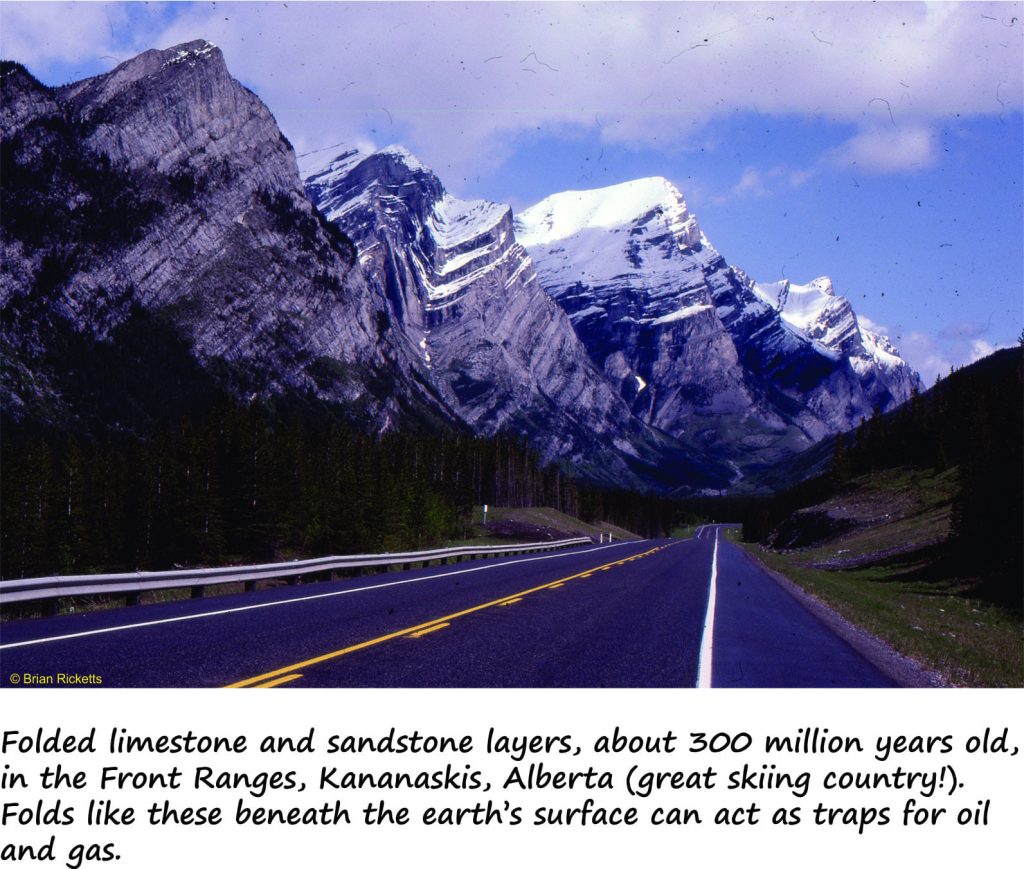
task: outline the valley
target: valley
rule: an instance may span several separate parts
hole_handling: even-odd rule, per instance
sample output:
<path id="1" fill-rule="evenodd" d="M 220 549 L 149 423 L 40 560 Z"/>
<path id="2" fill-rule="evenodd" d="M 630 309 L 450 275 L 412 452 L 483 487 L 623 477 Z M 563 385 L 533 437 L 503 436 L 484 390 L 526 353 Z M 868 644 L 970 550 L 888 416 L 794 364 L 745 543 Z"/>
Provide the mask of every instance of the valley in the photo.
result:
<path id="1" fill-rule="evenodd" d="M 251 605 L 255 580 L 223 588 L 213 603 L 197 587 L 130 592 L 125 609 L 109 592 L 5 604 L 3 649 L 28 675 L 58 664 L 61 649 L 83 648 L 105 666 L 104 685 L 334 685 L 757 686 L 1020 685 L 1021 349 L 993 347 L 928 390 L 891 335 L 855 307 L 831 276 L 760 281 L 717 250 L 676 183 L 658 174 L 550 193 L 526 207 L 460 197 L 403 143 L 342 145 L 299 156 L 261 96 L 233 76 L 222 48 L 200 39 L 140 53 L 99 74 L 49 87 L 14 59 L 0 66 L 1 240 L 2 580 L 276 564 L 317 557 L 590 538 L 584 553 L 527 557 L 507 554 L 488 567 L 422 572 L 398 580 L 385 568 L 334 576 L 332 591 L 319 593 L 310 577 L 269 577 Z M 126 647 L 161 670 L 150 680 L 123 660 Z M 268 639 L 265 649 L 234 638 L 238 630 Z M 214 652 L 200 663 L 186 655 L 197 643 Z"/>

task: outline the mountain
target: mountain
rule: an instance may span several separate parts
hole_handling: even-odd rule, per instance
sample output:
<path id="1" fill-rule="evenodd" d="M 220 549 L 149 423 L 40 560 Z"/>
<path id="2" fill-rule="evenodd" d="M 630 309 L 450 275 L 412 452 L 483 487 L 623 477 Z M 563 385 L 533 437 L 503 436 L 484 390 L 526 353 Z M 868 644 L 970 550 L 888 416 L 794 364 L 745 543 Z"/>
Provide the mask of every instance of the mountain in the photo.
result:
<path id="1" fill-rule="evenodd" d="M 828 351 L 845 356 L 861 380 L 862 385 L 875 404 L 883 411 L 907 399 L 920 384 L 919 377 L 900 356 L 898 351 L 885 334 L 870 331 L 861 325 L 848 300 L 836 293 L 831 279 L 824 275 L 805 285 L 799 285 L 786 280 L 770 284 L 754 283 L 755 293 L 779 312 L 783 321 Z"/>
<path id="2" fill-rule="evenodd" d="M 393 146 L 369 154 L 351 149 L 304 166 L 307 193 L 324 215 L 353 241 L 369 280 L 389 302 L 392 321 L 407 343 L 418 351 L 438 393 L 459 418 L 479 434 L 510 433 L 524 437 L 547 459 L 566 463 L 582 476 L 600 482 L 660 489 L 721 489 L 732 475 L 730 470 L 698 449 L 686 448 L 640 421 L 593 363 L 563 310 L 540 288 L 532 261 L 517 240 L 510 207 L 485 201 L 465 201 L 448 194 L 439 178 L 404 148 Z"/>
<path id="3" fill-rule="evenodd" d="M 877 407 L 885 411 L 910 397 L 918 378 L 883 337 L 861 330 L 850 305 L 823 278 L 808 287 L 789 284 L 760 286 L 728 263 L 704 235 L 679 190 L 664 178 L 647 178 L 599 189 L 554 194 L 520 213 L 515 220 L 516 234 L 535 262 L 542 287 L 565 309 L 592 358 L 614 382 L 639 418 L 696 447 L 728 460 L 734 469 L 733 485 L 749 474 L 787 459 L 831 433 L 847 430 Z"/>
<path id="4" fill-rule="evenodd" d="M 909 394 L 914 378 L 883 337 L 862 330 L 847 303 L 822 279 L 811 285 L 759 285 L 725 262 L 703 235 L 678 191 L 663 179 L 645 179 L 601 191 L 557 194 L 514 219 L 509 206 L 452 197 L 435 174 L 399 146 L 368 154 L 347 149 L 300 176 L 294 151 L 262 101 L 231 77 L 219 48 L 202 40 L 139 55 L 107 73 L 59 88 L 45 87 L 16 62 L 0 66 L 0 320 L 0 395 L 5 419 L 82 430 L 142 430 L 159 418 L 187 416 L 225 391 L 245 400 L 280 398 L 326 408 L 369 431 L 420 427 L 522 437 L 544 457 L 593 482 L 665 492 L 716 492 Z"/>
<path id="5" fill-rule="evenodd" d="M 350 241 L 322 218 L 305 197 L 293 150 L 262 101 L 230 76 L 219 48 L 197 40 L 166 50 L 149 50 L 104 74 L 60 88 L 44 87 L 19 64 L 6 62 L 0 70 L 2 179 L 0 302 L 4 360 L 0 394 L 7 417 L 72 427 L 96 424 L 131 429 L 166 411 L 172 396 L 184 413 L 200 392 L 225 388 L 243 397 L 301 396 L 339 406 L 351 418 L 380 431 L 416 419 L 434 426 L 459 424 L 430 386 L 426 366 L 389 327 L 387 301 L 365 281 Z"/>

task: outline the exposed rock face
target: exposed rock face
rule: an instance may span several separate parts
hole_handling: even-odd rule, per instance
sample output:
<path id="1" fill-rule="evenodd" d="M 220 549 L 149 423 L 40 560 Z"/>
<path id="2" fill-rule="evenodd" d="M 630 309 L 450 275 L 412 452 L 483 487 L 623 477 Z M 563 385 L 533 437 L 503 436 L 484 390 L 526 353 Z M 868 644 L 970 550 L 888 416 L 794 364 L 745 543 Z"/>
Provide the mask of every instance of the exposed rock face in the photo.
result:
<path id="1" fill-rule="evenodd" d="M 543 288 L 565 309 L 594 361 L 613 379 L 638 416 L 673 435 L 731 461 L 738 475 L 783 460 L 830 433 L 845 430 L 877 406 L 884 410 L 907 398 L 917 377 L 878 336 L 863 337 L 847 301 L 834 295 L 814 308 L 816 315 L 798 324 L 779 310 L 781 303 L 724 260 L 702 232 L 678 190 L 664 178 L 649 178 L 597 190 L 559 193 L 518 214 L 515 225 L 518 236 L 535 261 Z"/>
<path id="2" fill-rule="evenodd" d="M 681 447 L 632 416 L 624 400 L 594 366 L 564 312 L 541 290 L 530 257 L 517 241 L 509 206 L 480 201 L 462 201 L 448 194 L 438 178 L 406 150 L 393 146 L 371 154 L 345 151 L 307 174 L 306 191 L 323 213 L 355 242 L 362 264 L 390 301 L 394 319 L 410 345 L 418 348 L 438 390 L 457 414 L 479 433 L 509 432 L 525 436 L 546 458 L 566 461 L 592 480 L 663 487 L 667 484 L 691 489 L 720 488 L 730 475 L 718 462 Z"/>
<path id="3" fill-rule="evenodd" d="M 245 395 L 305 394 L 344 405 L 380 430 L 413 413 L 452 420 L 426 384 L 425 365 L 388 331 L 387 302 L 366 284 L 350 241 L 321 218 L 305 197 L 292 148 L 261 101 L 229 75 L 219 48 L 199 40 L 163 51 L 148 51 L 105 74 L 59 89 L 44 88 L 15 63 L 3 69 L 3 267 L 0 273 L 0 302 L 3 306 L 5 355 L 14 361 L 3 378 L 3 400 L 8 411 L 74 416 L 61 393 L 60 361 L 46 351 L 46 331 L 112 342 L 125 322 L 140 310 L 183 335 L 201 365 Z"/>
<path id="4" fill-rule="evenodd" d="M 548 459 L 562 461 L 590 480 L 668 491 L 720 491 L 746 471 L 782 460 L 810 443 L 904 399 L 917 380 L 884 337 L 861 329 L 851 309 L 824 278 L 811 285 L 757 285 L 723 259 L 707 241 L 678 191 L 663 179 L 646 179 L 604 190 L 555 195 L 514 219 L 507 205 L 462 201 L 447 193 L 437 176 L 402 148 L 341 153 L 301 182 L 293 150 L 260 100 L 230 76 L 219 48 L 200 40 L 162 51 L 147 51 L 106 74 L 51 90 L 14 63 L 0 66 L 0 179 L 3 219 L 0 229 L 1 399 L 7 417 L 75 426 L 89 413 L 106 426 L 131 428 L 176 388 L 184 408 L 195 372 L 243 397 L 299 396 L 340 406 L 352 420 L 374 430 L 423 424 L 523 436 Z M 115 414 L 95 406 L 119 390 L 129 396 Z M 128 376 L 135 370 L 159 374 L 142 387 Z"/>

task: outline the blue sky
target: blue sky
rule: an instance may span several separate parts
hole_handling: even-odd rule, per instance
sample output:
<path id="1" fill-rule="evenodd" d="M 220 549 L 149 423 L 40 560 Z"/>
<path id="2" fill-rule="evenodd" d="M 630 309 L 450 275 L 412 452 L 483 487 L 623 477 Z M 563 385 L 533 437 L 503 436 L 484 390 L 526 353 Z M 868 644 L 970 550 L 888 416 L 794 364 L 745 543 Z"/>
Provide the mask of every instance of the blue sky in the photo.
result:
<path id="1" fill-rule="evenodd" d="M 801 283 L 827 273 L 861 315 L 886 331 L 929 384 L 937 374 L 1016 340 L 1024 324 L 1024 220 L 1022 216 L 1024 13 L 1021 4 L 716 3 L 600 4 L 305 4 L 281 3 L 0 4 L 0 50 L 52 85 L 105 71 L 140 50 L 206 37 L 223 48 L 231 72 L 262 97 L 300 153 L 331 146 L 405 144 L 435 169 L 452 192 L 526 206 L 555 191 L 595 187 L 648 175 L 665 175 L 681 189 L 711 241 L 730 261 L 761 281 L 789 277 Z"/>

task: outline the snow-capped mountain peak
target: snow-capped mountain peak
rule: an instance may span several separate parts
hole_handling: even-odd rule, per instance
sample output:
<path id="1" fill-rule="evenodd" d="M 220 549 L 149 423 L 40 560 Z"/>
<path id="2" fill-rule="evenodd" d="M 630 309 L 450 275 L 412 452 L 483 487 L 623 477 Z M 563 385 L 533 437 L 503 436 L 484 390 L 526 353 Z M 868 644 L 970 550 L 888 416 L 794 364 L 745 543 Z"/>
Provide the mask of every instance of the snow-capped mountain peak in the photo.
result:
<path id="1" fill-rule="evenodd" d="M 562 292 L 554 287 L 572 288 L 581 280 L 591 285 L 632 286 L 648 299 L 644 305 L 632 304 L 631 316 L 661 316 L 686 306 L 711 303 L 706 294 L 692 295 L 689 291 L 703 284 L 698 269 L 714 252 L 702 234 L 680 191 L 664 177 L 650 177 L 594 190 L 572 191 L 552 195 L 515 216 L 515 236 L 550 277 L 549 290 L 557 299 Z M 577 328 L 583 311 L 568 309 Z M 596 312 L 590 303 L 582 308 Z"/>
<path id="2" fill-rule="evenodd" d="M 854 311 L 845 297 L 837 294 L 831 278 L 822 276 L 804 285 L 785 280 L 771 283 L 754 283 L 754 291 L 757 296 L 778 311 L 783 321 L 829 350 L 838 351 L 848 351 L 860 341 L 859 326 Z"/>
<path id="3" fill-rule="evenodd" d="M 691 246 L 700 242 L 700 232 L 695 218 L 689 213 L 681 192 L 666 178 L 656 176 L 622 183 L 599 189 L 567 191 L 550 196 L 518 215 L 516 226 L 517 236 L 524 245 L 552 243 L 589 229 L 608 229 L 628 227 L 648 216 L 655 217 L 681 241 Z"/>
<path id="4" fill-rule="evenodd" d="M 800 334 L 827 350 L 848 356 L 852 367 L 863 376 L 872 364 L 878 365 L 901 380 L 894 388 L 900 398 L 906 398 L 917 382 L 916 377 L 890 340 L 882 333 L 865 328 L 844 296 L 837 294 L 832 279 L 823 275 L 805 285 L 795 284 L 788 280 L 765 284 L 753 283 L 755 293 L 778 312 L 783 322 Z"/>
<path id="5" fill-rule="evenodd" d="M 385 158 L 399 164 L 409 171 L 433 174 L 418 158 L 402 145 L 394 144 L 375 150 L 359 145 L 351 146 L 340 144 L 301 155 L 297 159 L 300 175 L 303 181 L 316 176 L 322 185 L 344 177 L 361 163 L 373 157 Z"/>
<path id="6" fill-rule="evenodd" d="M 830 433 L 844 430 L 876 405 L 886 409 L 909 396 L 916 377 L 881 336 L 864 334 L 850 305 L 827 275 L 801 285 L 788 280 L 760 285 L 726 262 L 700 229 L 678 189 L 664 178 L 647 178 L 598 190 L 569 192 L 552 195 L 517 215 L 516 233 L 535 261 L 542 287 L 564 307 L 595 362 L 615 381 L 637 415 L 672 435 L 709 447 L 744 468 L 773 463 Z"/>
<path id="7" fill-rule="evenodd" d="M 878 364 L 890 369 L 904 368 L 910 371 L 908 363 L 903 359 L 888 337 L 883 334 L 871 331 L 862 327 L 861 331 L 864 348 L 872 359 Z"/>
<path id="8" fill-rule="evenodd" d="M 393 158 L 401 162 L 411 171 L 427 172 L 431 171 L 411 152 L 403 146 L 398 144 L 393 144 L 383 148 L 376 152 L 377 154 Z"/>

